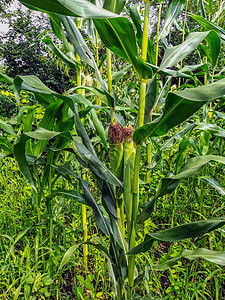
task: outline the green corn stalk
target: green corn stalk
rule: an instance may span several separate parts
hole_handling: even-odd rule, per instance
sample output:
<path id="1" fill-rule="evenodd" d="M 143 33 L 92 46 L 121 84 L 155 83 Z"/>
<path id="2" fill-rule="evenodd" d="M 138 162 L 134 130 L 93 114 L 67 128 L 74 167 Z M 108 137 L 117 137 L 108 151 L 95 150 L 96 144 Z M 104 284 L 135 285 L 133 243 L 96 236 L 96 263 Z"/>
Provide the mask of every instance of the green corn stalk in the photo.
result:
<path id="1" fill-rule="evenodd" d="M 157 26 L 156 40 L 155 59 L 155 63 L 156 67 L 158 65 L 159 47 L 159 33 L 161 17 L 162 7 L 163 1 L 161 0 L 159 2 L 159 9 Z M 147 144 L 147 167 L 146 178 L 146 182 L 147 184 L 150 183 L 150 178 L 151 172 L 149 167 L 151 163 L 152 155 L 152 144 L 153 143 L 149 142 Z M 148 193 L 146 193 L 145 198 L 145 202 L 149 201 L 148 200 Z M 152 122 L 152 120 L 153 108 L 150 115 L 150 122 Z"/>
<path id="2" fill-rule="evenodd" d="M 84 242 L 88 241 L 87 240 L 88 233 L 87 220 L 87 215 L 86 206 L 82 204 L 82 220 L 83 238 Z M 84 268 L 87 273 L 88 267 L 88 245 L 84 244 L 83 247 L 83 258 Z M 78 65 L 77 70 L 77 86 L 81 86 L 82 82 L 81 81 L 81 69 Z M 80 25 L 80 18 L 77 18 L 77 26 L 79 29 Z M 83 94 L 82 91 L 82 89 L 78 89 L 77 92 L 79 94 Z M 80 58 L 77 53 L 76 55 L 76 59 L 80 62 Z M 82 177 L 85 181 L 86 176 L 85 174 L 82 174 Z"/>
<path id="3" fill-rule="evenodd" d="M 159 47 L 159 30 L 161 17 L 161 13 L 162 5 L 163 1 L 161 0 L 159 2 L 160 6 L 159 4 L 159 11 L 158 18 L 157 27 L 156 42 L 156 48 L 155 52 L 156 51 L 155 63 L 156 67 L 158 65 L 158 61 Z"/>
<path id="4" fill-rule="evenodd" d="M 140 171 L 141 153 L 141 149 L 142 145 L 138 143 L 135 158 L 134 172 L 133 181 L 133 190 L 132 207 L 131 230 L 130 248 L 133 248 L 135 245 L 135 239 L 137 216 L 138 211 L 139 195 L 139 175 Z M 145 0 L 144 27 L 143 31 L 142 48 L 142 52 L 141 57 L 144 62 L 147 58 L 148 40 L 149 14 L 150 12 L 150 0 Z M 141 79 L 140 88 L 139 106 L 138 117 L 138 127 L 143 126 L 144 122 L 145 100 L 146 89 L 146 85 L 147 81 L 145 79 Z M 131 299 L 133 294 L 134 281 L 135 265 L 135 256 L 130 256 L 128 262 L 128 299 Z"/>

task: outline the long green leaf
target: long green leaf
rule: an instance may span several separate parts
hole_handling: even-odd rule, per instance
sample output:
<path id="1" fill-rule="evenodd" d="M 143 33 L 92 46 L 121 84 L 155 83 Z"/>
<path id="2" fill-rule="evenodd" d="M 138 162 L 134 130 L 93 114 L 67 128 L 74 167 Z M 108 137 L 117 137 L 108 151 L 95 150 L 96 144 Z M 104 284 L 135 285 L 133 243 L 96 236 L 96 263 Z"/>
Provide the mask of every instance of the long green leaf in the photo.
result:
<path id="1" fill-rule="evenodd" d="M 68 16 L 79 16 L 85 18 L 107 18 L 116 17 L 117 15 L 109 11 L 96 6 L 90 2 L 86 0 L 46 0 L 19 0 L 21 3 L 31 9 L 51 12 Z"/>
<path id="2" fill-rule="evenodd" d="M 194 128 L 197 129 L 209 132 L 210 133 L 215 136 L 222 137 L 220 138 L 225 138 L 225 129 L 224 129 L 221 127 L 215 124 L 202 123 L 198 123 L 197 125 L 198 126 Z"/>
<path id="3" fill-rule="evenodd" d="M 193 176 L 194 176 L 201 171 L 201 170 L 205 165 L 211 161 L 215 161 L 220 163 L 225 164 L 225 158 L 220 156 L 209 155 L 207 156 L 200 156 L 192 158 L 189 160 L 179 174 L 164 178 L 161 179 L 157 188 L 155 197 L 153 197 L 150 201 L 146 203 L 142 211 L 138 216 L 137 221 L 139 224 L 143 224 L 151 215 L 155 206 L 155 204 L 157 200 L 157 198 L 161 197 L 164 195 L 171 193 L 175 190 L 178 185 L 180 180 L 186 178 Z M 215 184 L 214 182 L 214 188 L 219 189 L 221 194 L 223 190 L 221 186 L 216 182 Z M 211 185 L 213 185 L 213 183 L 211 180 Z"/>
<path id="4" fill-rule="evenodd" d="M 165 17 L 165 22 L 159 34 L 159 40 L 162 38 L 166 37 L 169 34 L 172 27 L 172 26 L 177 19 L 179 15 L 183 9 L 186 2 L 186 0 L 173 0 L 170 5 Z"/>
<path id="5" fill-rule="evenodd" d="M 52 29 L 55 35 L 60 39 L 62 39 L 62 25 L 60 19 L 58 15 L 53 13 L 48 13 L 49 17 L 50 17 L 50 21 Z"/>
<path id="6" fill-rule="evenodd" d="M 0 81 L 2 81 L 8 83 L 13 84 L 13 79 L 6 75 L 0 72 Z"/>
<path id="7" fill-rule="evenodd" d="M 89 187 L 89 183 L 86 181 L 82 179 L 80 179 L 82 186 L 82 193 L 84 198 L 87 202 L 92 208 L 94 212 L 96 220 L 96 222 L 101 231 L 105 234 L 109 236 L 110 234 L 110 230 L 109 232 L 110 225 L 107 219 L 103 215 L 98 205 L 92 195 Z"/>
<path id="8" fill-rule="evenodd" d="M 68 249 L 64 255 L 59 267 L 59 270 L 61 270 L 68 262 L 71 258 L 73 254 L 77 249 L 80 245 L 79 243 L 78 245 L 74 245 Z"/>
<path id="9" fill-rule="evenodd" d="M 9 134 L 13 136 L 16 136 L 16 134 L 13 129 L 13 127 L 9 124 L 6 123 L 1 120 L 0 121 L 0 129 L 4 130 L 5 131 Z"/>
<path id="10" fill-rule="evenodd" d="M 28 165 L 25 155 L 25 146 L 26 142 L 29 138 L 28 136 L 24 135 L 22 135 L 20 139 L 14 146 L 14 155 L 18 163 L 20 170 L 23 174 L 35 192 L 37 192 L 36 188 L 35 183 Z"/>
<path id="11" fill-rule="evenodd" d="M 131 69 L 132 65 L 130 64 L 124 68 L 123 69 L 116 72 L 113 72 L 112 75 L 112 83 L 114 84 L 118 81 Z"/>
<path id="12" fill-rule="evenodd" d="M 211 48 L 211 53 L 213 57 L 217 55 L 218 55 L 220 48 L 220 39 L 218 35 L 215 31 L 208 31 L 204 32 L 195 32 L 190 34 L 184 42 L 176 46 L 172 47 L 167 47 L 162 61 L 159 69 L 163 69 L 171 67 L 177 64 L 189 54 L 196 49 L 201 42 L 202 42 L 205 38 L 209 44 L 210 42 Z"/>
<path id="13" fill-rule="evenodd" d="M 205 18 L 201 16 L 192 14 L 190 13 L 189 15 L 195 20 L 201 24 L 204 28 L 206 30 L 214 30 L 220 37 L 223 42 L 225 42 L 225 30 L 221 27 L 220 27 L 209 21 Z"/>
<path id="14" fill-rule="evenodd" d="M 0 137 L 0 148 L 8 155 L 12 154 L 13 152 L 13 146 L 8 139 L 4 137 Z"/>
<path id="15" fill-rule="evenodd" d="M 191 260 L 199 258 L 201 258 L 216 264 L 224 266 L 225 264 L 225 252 L 223 251 L 214 251 L 203 248 L 199 248 L 201 249 L 193 250 L 186 250 L 186 249 L 179 254 L 173 258 L 160 264 L 154 264 L 153 267 L 154 270 L 164 270 L 172 267 L 177 264 L 178 261 L 182 259 L 182 258 Z"/>
<path id="16" fill-rule="evenodd" d="M 180 179 L 183 179 L 194 176 L 201 171 L 204 166 L 211 161 L 215 161 L 220 163 L 225 164 L 225 157 L 219 156 L 209 155 L 205 155 L 207 156 L 200 156 L 191 158 L 185 165 L 178 174 L 165 178 L 161 179 L 161 180 L 157 189 L 156 197 L 160 197 L 166 194 L 173 192 L 178 184 Z"/>
<path id="17" fill-rule="evenodd" d="M 53 190 L 53 191 L 48 197 L 48 198 L 52 198 L 56 196 L 64 197 L 65 198 L 74 200 L 79 203 L 86 205 L 88 205 L 90 204 L 86 201 L 85 200 L 81 194 L 75 190 L 66 190 L 60 189 L 58 190 Z"/>
<path id="18" fill-rule="evenodd" d="M 150 123 L 138 128 L 134 131 L 133 138 L 135 143 L 138 144 L 143 142 L 149 137 L 160 136 L 165 135 L 168 131 L 168 130 L 181 123 L 189 117 L 194 113 L 202 106 L 207 102 L 221 97 L 225 95 L 225 79 L 223 79 L 208 85 L 176 92 L 168 94 L 165 104 L 164 111 L 161 117 L 154 121 Z"/>
<path id="19" fill-rule="evenodd" d="M 53 130 L 56 118 L 57 114 L 58 115 L 60 107 L 61 107 L 63 102 L 64 101 L 60 100 L 56 102 L 51 104 L 46 108 L 45 113 L 39 124 L 39 128 L 43 128 L 48 130 L 51 131 Z M 34 147 L 34 155 L 37 156 L 41 153 L 46 146 L 48 142 L 43 139 L 39 141 L 38 142 Z"/>
<path id="20" fill-rule="evenodd" d="M 93 146 L 85 129 L 83 125 L 79 116 L 78 110 L 76 105 L 75 109 L 74 114 L 75 112 L 75 124 L 76 130 L 78 134 L 82 139 L 83 144 L 84 144 L 89 151 L 94 155 L 96 156 L 96 153 Z"/>
<path id="21" fill-rule="evenodd" d="M 220 194 L 223 196 L 225 196 L 225 188 L 224 188 L 213 178 L 206 176 L 202 177 L 204 176 L 200 177 L 199 178 L 199 179 L 204 181 L 217 190 L 219 193 Z"/>
<path id="22" fill-rule="evenodd" d="M 112 12 L 117 13 L 115 14 L 120 14 L 124 7 L 126 0 L 104 0 L 103 8 Z"/>
<path id="23" fill-rule="evenodd" d="M 78 138 L 74 138 L 74 143 L 79 154 L 81 158 L 96 175 L 106 181 L 112 184 L 120 186 L 122 185 L 121 181 L 98 159 L 97 156 L 93 155 L 84 145 Z"/>
<path id="24" fill-rule="evenodd" d="M 189 223 L 158 232 L 148 234 L 145 236 L 145 240 L 137 246 L 131 249 L 127 254 L 130 255 L 134 255 L 138 254 L 142 252 L 146 252 L 151 246 L 154 240 L 163 241 L 167 241 L 171 242 L 178 241 L 189 238 L 194 238 L 203 236 L 203 235 L 219 228 L 225 225 L 225 219 L 212 219 L 210 220 L 206 220 L 194 222 Z"/>
<path id="25" fill-rule="evenodd" d="M 116 201 L 113 189 L 114 188 L 107 183 L 108 182 L 103 182 L 102 193 L 102 203 L 108 214 L 111 214 L 114 218 L 118 219 L 117 218 Z"/>
<path id="26" fill-rule="evenodd" d="M 206 155 L 204 156 L 199 156 L 192 158 L 186 163 L 184 167 L 179 174 L 171 176 L 171 177 L 168 178 L 179 179 L 186 178 L 191 176 L 195 176 L 204 166 L 205 165 L 211 161 L 219 162 L 220 163 L 225 164 L 225 157 L 212 155 Z"/>
<path id="27" fill-rule="evenodd" d="M 123 17 L 118 18 L 104 19 L 94 19 L 94 23 L 101 38 L 106 47 L 108 48 L 117 55 L 132 64 L 138 75 L 142 78 L 152 78 L 152 71 L 151 67 L 146 65 L 140 58 L 138 54 L 137 47 L 137 43 L 134 32 L 133 27 L 131 23 L 127 18 Z"/>
<path id="28" fill-rule="evenodd" d="M 157 78 L 156 73 L 151 80 L 150 79 L 146 87 L 145 107 L 144 122 L 144 124 L 148 123 L 150 119 L 151 110 L 152 110 L 154 105 L 156 101 L 157 95 Z"/>
<path id="29" fill-rule="evenodd" d="M 104 90 L 109 101 L 114 103 L 114 99 L 113 98 L 108 92 L 108 91 L 107 87 L 100 74 L 99 70 L 92 53 L 88 47 L 76 24 L 75 19 L 70 17 L 60 16 L 60 18 L 63 24 L 71 42 L 82 61 L 86 62 L 90 66 L 95 69 L 95 73 L 98 81 L 100 85 L 103 89 Z"/>
<path id="30" fill-rule="evenodd" d="M 72 60 L 66 55 L 57 47 L 56 46 L 51 39 L 51 38 L 48 37 L 43 39 L 42 40 L 53 53 L 58 57 L 71 69 L 76 71 L 78 69 L 76 68 L 80 66 L 80 63 L 77 61 Z"/>
<path id="31" fill-rule="evenodd" d="M 108 150 L 108 147 L 106 137 L 105 131 L 101 121 L 99 119 L 97 115 L 95 110 L 91 109 L 93 110 L 90 111 L 93 123 L 94 126 L 97 131 L 98 134 L 101 139 L 102 142 L 106 150 Z"/>

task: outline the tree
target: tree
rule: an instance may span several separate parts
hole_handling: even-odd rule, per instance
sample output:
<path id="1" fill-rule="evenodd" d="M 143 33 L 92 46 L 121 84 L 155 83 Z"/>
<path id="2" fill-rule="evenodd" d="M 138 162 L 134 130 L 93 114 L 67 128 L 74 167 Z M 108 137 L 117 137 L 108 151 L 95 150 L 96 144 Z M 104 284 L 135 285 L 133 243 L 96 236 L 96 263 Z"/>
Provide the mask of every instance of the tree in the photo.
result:
<path id="1" fill-rule="evenodd" d="M 5 9 L 2 11 L 1 16 L 9 25 L 9 29 L 7 33 L 2 34 L 0 45 L 1 51 L 0 58 L 3 62 L 5 67 L 5 72 L 8 76 L 13 77 L 17 75 L 26 75 L 35 74 L 50 88 L 57 92 L 61 93 L 70 88 L 72 84 L 69 81 L 69 77 L 56 67 L 56 60 L 52 59 L 45 50 L 45 46 L 39 43 L 37 39 L 42 32 L 50 30 L 49 24 L 48 20 L 44 14 L 35 14 L 29 10 L 23 11 L 19 5 L 18 9 L 14 12 L 8 12 L 7 5 L 3 3 Z"/>

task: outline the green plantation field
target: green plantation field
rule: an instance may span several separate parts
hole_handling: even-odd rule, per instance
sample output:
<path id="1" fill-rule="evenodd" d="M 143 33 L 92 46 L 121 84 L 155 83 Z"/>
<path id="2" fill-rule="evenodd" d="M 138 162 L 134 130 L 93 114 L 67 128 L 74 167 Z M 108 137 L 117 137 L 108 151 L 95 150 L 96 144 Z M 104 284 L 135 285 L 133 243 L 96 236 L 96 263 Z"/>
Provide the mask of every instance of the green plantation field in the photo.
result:
<path id="1" fill-rule="evenodd" d="M 102 1 L 74 0 L 61 1 L 19 0 L 20 4 L 12 0 L 2 2 L 0 14 L 4 24 L 8 24 L 8 32 L 1 36 L 0 77 L 0 299 L 23 299 L 28 300 L 51 299 L 87 299 L 146 300 L 150 299 L 213 300 L 225 300 L 225 224 L 224 211 L 225 189 L 225 139 L 224 2 L 216 1 L 145 1 L 106 0 Z"/>

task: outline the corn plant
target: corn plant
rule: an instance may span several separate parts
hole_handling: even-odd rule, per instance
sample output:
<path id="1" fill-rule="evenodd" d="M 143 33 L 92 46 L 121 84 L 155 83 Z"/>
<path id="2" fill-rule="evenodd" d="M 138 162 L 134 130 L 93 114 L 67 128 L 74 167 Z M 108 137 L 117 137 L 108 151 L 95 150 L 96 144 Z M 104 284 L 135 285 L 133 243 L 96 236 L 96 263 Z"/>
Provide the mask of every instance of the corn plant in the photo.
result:
<path id="1" fill-rule="evenodd" d="M 60 95 L 50 90 L 34 77 L 19 76 L 13 81 L 18 94 L 21 88 L 33 91 L 43 104 L 54 98 L 54 105 L 66 105 L 74 128 L 61 126 L 54 128 L 39 128 L 33 132 L 25 133 L 14 146 L 14 153 L 22 172 L 36 191 L 35 179 L 31 174 L 25 154 L 25 144 L 30 137 L 40 140 L 65 139 L 68 143 L 65 149 L 55 143 L 53 151 L 68 151 L 74 153 L 78 162 L 93 173 L 97 184 L 101 192 L 101 204 L 98 204 L 92 195 L 89 182 L 67 165 L 62 165 L 56 160 L 50 160 L 50 165 L 54 172 L 68 179 L 74 178 L 80 182 L 82 193 L 75 189 L 55 189 L 51 186 L 48 201 L 59 195 L 72 199 L 93 209 L 97 225 L 107 239 L 108 247 L 101 240 L 84 242 L 104 252 L 108 259 L 110 275 L 114 285 L 115 299 L 152 299 L 150 294 L 142 297 L 136 293 L 136 287 L 143 278 L 144 272 L 138 272 L 135 261 L 136 256 L 149 250 L 155 241 L 166 242 L 175 242 L 183 239 L 200 237 L 225 225 L 225 219 L 211 219 L 184 224 L 160 231 L 146 233 L 142 242 L 137 245 L 138 231 L 151 216 L 157 206 L 157 199 L 174 191 L 182 179 L 195 175 L 207 164 L 212 161 L 225 164 L 225 157 L 210 155 L 201 155 L 192 158 L 175 174 L 161 179 L 155 193 L 140 210 L 140 177 L 146 142 L 150 139 L 163 136 L 190 117 L 206 104 L 225 95 L 225 79 L 214 80 L 214 82 L 204 86 L 197 86 L 195 75 L 187 73 L 198 68 L 194 66 L 181 68 L 178 64 L 198 47 L 203 42 L 207 43 L 207 56 L 215 66 L 220 49 L 220 35 L 215 31 L 191 32 L 181 44 L 166 48 L 159 67 L 155 58 L 160 39 L 168 32 L 166 28 L 157 34 L 156 53 L 148 36 L 150 1 L 145 0 L 143 32 L 137 9 L 130 9 L 134 26 L 128 18 L 119 15 L 126 1 L 104 1 L 103 8 L 85 0 L 50 1 L 30 0 L 19 0 L 28 7 L 48 12 L 57 25 L 55 30 L 60 38 L 64 38 L 63 26 L 71 44 L 66 43 L 68 52 L 57 54 L 68 64 L 73 65 L 79 63 L 74 55 L 69 57 L 72 44 L 77 55 L 95 71 L 100 88 L 88 88 L 94 93 L 106 101 L 111 112 L 111 123 L 108 128 L 110 168 L 100 160 L 81 120 L 81 113 L 78 109 L 81 103 L 84 107 L 84 117 L 88 110 L 96 121 L 96 129 L 102 141 L 103 146 L 108 147 L 103 126 L 96 116 L 96 107 L 85 97 L 79 94 L 67 95 Z M 138 112 L 133 126 L 122 126 L 117 120 L 116 107 L 117 97 L 111 89 L 111 83 L 107 86 L 102 79 L 93 55 L 78 30 L 75 17 L 91 18 L 104 45 L 113 53 L 131 64 L 139 79 L 140 85 Z M 184 250 L 177 256 L 161 264 L 152 265 L 153 270 L 161 270 L 174 266 L 180 258 L 193 259 L 199 257 L 223 265 L 225 264 L 225 252 L 201 248 L 196 250 Z M 182 78 L 186 80 L 178 90 L 168 92 L 164 86 L 158 95 L 158 79 L 160 74 L 175 78 Z M 163 92 L 165 97 L 163 109 L 159 117 L 150 119 L 152 108 L 158 104 Z M 66 252 L 61 263 L 61 270 L 79 245 L 75 245 Z M 174 1 L 167 19 L 168 24 L 173 25 L 172 11 L 180 5 L 180 1 Z M 4 81 L 12 81 L 2 74 Z M 193 88 L 186 88 L 190 80 Z M 199 125 L 203 130 L 209 127 Z M 55 53 L 57 48 L 51 46 Z"/>

